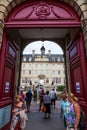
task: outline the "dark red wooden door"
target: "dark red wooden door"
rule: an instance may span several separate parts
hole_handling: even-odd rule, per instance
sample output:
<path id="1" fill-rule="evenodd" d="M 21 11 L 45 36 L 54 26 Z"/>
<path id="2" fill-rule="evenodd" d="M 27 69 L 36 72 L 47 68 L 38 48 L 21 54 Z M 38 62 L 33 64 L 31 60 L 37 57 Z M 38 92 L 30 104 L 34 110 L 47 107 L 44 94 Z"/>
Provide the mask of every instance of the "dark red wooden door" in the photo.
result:
<path id="1" fill-rule="evenodd" d="M 8 125 L 10 121 L 11 117 L 11 113 L 12 105 L 14 97 L 15 91 L 15 80 L 16 66 L 16 62 L 18 50 L 17 45 L 13 42 L 7 38 L 6 34 L 4 31 L 3 42 L 0 55 L 0 122 L 1 120 L 0 128 L 3 129 L 1 128 L 6 129 L 8 129 Z"/>
<path id="2" fill-rule="evenodd" d="M 79 102 L 81 106 L 82 106 L 86 113 L 87 115 L 87 95 L 86 97 L 87 93 L 87 69 L 85 51 L 83 37 L 82 33 L 80 33 L 80 34 L 76 40 L 72 43 L 70 44 L 68 48 L 69 60 L 70 71 L 71 85 L 71 91 L 79 98 Z"/>

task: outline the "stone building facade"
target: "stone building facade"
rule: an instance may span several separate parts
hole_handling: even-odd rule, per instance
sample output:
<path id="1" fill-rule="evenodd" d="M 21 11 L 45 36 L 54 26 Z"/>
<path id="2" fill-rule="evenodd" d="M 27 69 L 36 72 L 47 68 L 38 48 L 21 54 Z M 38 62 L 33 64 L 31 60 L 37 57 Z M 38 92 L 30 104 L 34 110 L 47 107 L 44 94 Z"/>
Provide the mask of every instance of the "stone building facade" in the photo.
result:
<path id="1" fill-rule="evenodd" d="M 25 54 L 27 55 L 23 55 L 22 65 L 21 74 L 21 86 L 25 87 L 26 86 L 30 86 L 32 82 L 32 85 L 37 86 L 44 86 L 44 88 L 51 89 L 52 87 L 56 88 L 55 87 L 60 86 L 62 86 L 60 85 L 65 86 L 65 70 L 64 59 L 63 55 L 55 54 L 45 54 L 42 58 L 40 54 L 33 54 L 35 55 L 29 54 Z"/>

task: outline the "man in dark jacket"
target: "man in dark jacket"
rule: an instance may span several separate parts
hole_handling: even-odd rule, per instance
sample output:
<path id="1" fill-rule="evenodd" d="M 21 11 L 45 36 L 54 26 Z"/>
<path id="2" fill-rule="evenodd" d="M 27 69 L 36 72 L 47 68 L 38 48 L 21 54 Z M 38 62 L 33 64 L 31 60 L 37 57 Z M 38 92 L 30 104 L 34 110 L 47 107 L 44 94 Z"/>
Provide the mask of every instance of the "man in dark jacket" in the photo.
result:
<path id="1" fill-rule="evenodd" d="M 32 97 L 32 91 L 29 89 L 26 94 L 26 99 L 25 97 L 27 109 L 28 113 L 30 108 Z"/>
<path id="2" fill-rule="evenodd" d="M 38 93 L 39 95 L 39 101 L 40 99 L 39 108 L 39 112 L 41 109 L 41 107 L 43 103 L 44 91 L 44 90 L 41 86 L 40 89 Z"/>

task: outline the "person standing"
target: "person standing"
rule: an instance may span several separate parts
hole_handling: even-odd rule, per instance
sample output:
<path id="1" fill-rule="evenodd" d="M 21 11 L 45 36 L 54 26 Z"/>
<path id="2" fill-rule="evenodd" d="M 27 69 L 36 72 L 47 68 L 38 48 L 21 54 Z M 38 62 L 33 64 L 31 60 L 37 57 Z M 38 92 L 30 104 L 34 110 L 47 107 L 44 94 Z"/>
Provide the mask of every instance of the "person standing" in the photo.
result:
<path id="1" fill-rule="evenodd" d="M 63 120 L 63 122 L 66 129 L 67 127 L 66 123 L 66 119 L 65 116 L 66 118 L 66 113 L 68 113 L 70 108 L 70 102 L 69 102 L 65 93 L 64 93 L 60 96 L 62 97 L 61 102 L 61 107 L 60 118 L 64 119 Z"/>
<path id="2" fill-rule="evenodd" d="M 44 119 L 48 119 L 47 118 L 49 119 L 50 118 L 51 108 L 50 109 L 51 99 L 49 93 L 49 91 L 47 91 L 43 98 L 43 104 L 45 105 L 46 109 L 45 113 L 44 111 L 45 114 Z"/>
<path id="3" fill-rule="evenodd" d="M 74 97 L 74 94 L 70 93 L 68 96 L 68 99 L 70 103 L 70 109 L 69 113 L 66 114 L 66 118 L 67 130 L 78 130 L 79 123 L 80 119 L 80 112 L 81 110 L 79 105 L 77 101 L 78 98 Z"/>
<path id="4" fill-rule="evenodd" d="M 26 124 L 26 120 L 28 120 L 27 116 L 25 112 L 26 112 L 26 107 L 22 101 L 21 102 L 21 98 L 20 95 L 17 95 L 15 101 L 15 105 L 12 111 L 13 116 L 12 117 L 11 123 L 10 130 L 19 129 L 17 130 L 22 130 L 23 126 L 25 129 Z M 25 123 L 25 125 L 20 125 L 22 124 L 21 113 L 25 113 L 22 115 L 26 116 L 26 118 L 22 117 L 24 118 L 23 123 Z M 18 125 L 17 126 L 17 124 L 18 124 Z"/>
<path id="5" fill-rule="evenodd" d="M 50 92 L 51 101 L 51 105 L 54 105 L 54 109 L 55 107 L 56 95 L 55 91 L 54 90 L 53 88 Z"/>
<path id="6" fill-rule="evenodd" d="M 25 99 L 27 108 L 27 112 L 29 112 L 31 103 L 32 97 L 32 93 L 31 89 L 29 89 L 26 94 L 26 98 Z"/>
<path id="7" fill-rule="evenodd" d="M 37 90 L 35 88 L 33 92 L 34 101 L 37 101 Z"/>
<path id="8" fill-rule="evenodd" d="M 68 89 L 64 88 L 61 94 L 61 99 L 62 97 L 63 94 L 68 95 L 67 90 Z"/>
<path id="9" fill-rule="evenodd" d="M 44 90 L 41 86 L 39 91 L 38 91 L 40 103 L 39 104 L 39 112 L 41 109 L 41 107 L 43 103 L 44 91 Z"/>

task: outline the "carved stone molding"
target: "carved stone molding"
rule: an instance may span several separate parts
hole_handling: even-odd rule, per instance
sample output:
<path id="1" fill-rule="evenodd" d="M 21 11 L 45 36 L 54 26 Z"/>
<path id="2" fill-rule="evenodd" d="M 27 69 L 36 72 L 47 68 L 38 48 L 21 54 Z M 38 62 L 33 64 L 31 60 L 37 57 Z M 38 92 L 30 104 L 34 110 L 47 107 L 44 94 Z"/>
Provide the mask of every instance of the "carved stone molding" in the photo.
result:
<path id="1" fill-rule="evenodd" d="M 41 75 L 38 75 L 39 80 L 40 79 L 44 79 L 46 76 L 43 74 L 39 74 Z"/>
<path id="2" fill-rule="evenodd" d="M 8 21 L 15 21 L 19 20 L 23 21 L 36 20 L 34 19 L 38 20 L 42 20 L 44 19 L 51 20 L 66 20 L 64 19 L 71 20 L 76 20 L 76 19 L 73 13 L 72 14 L 72 9 L 67 7 L 68 6 L 66 6 L 59 4 L 55 4 L 43 2 L 42 3 L 30 4 L 32 5 L 28 4 L 27 4 L 22 7 L 21 6 L 13 11 L 11 15 L 12 15 L 11 20 L 9 17 Z"/>
<path id="3" fill-rule="evenodd" d="M 40 19 L 46 19 L 46 17 L 50 15 L 51 12 L 50 7 L 48 4 L 44 3 L 41 3 L 36 6 L 36 10 L 34 11 L 36 11 L 36 15 L 39 16 Z"/>

